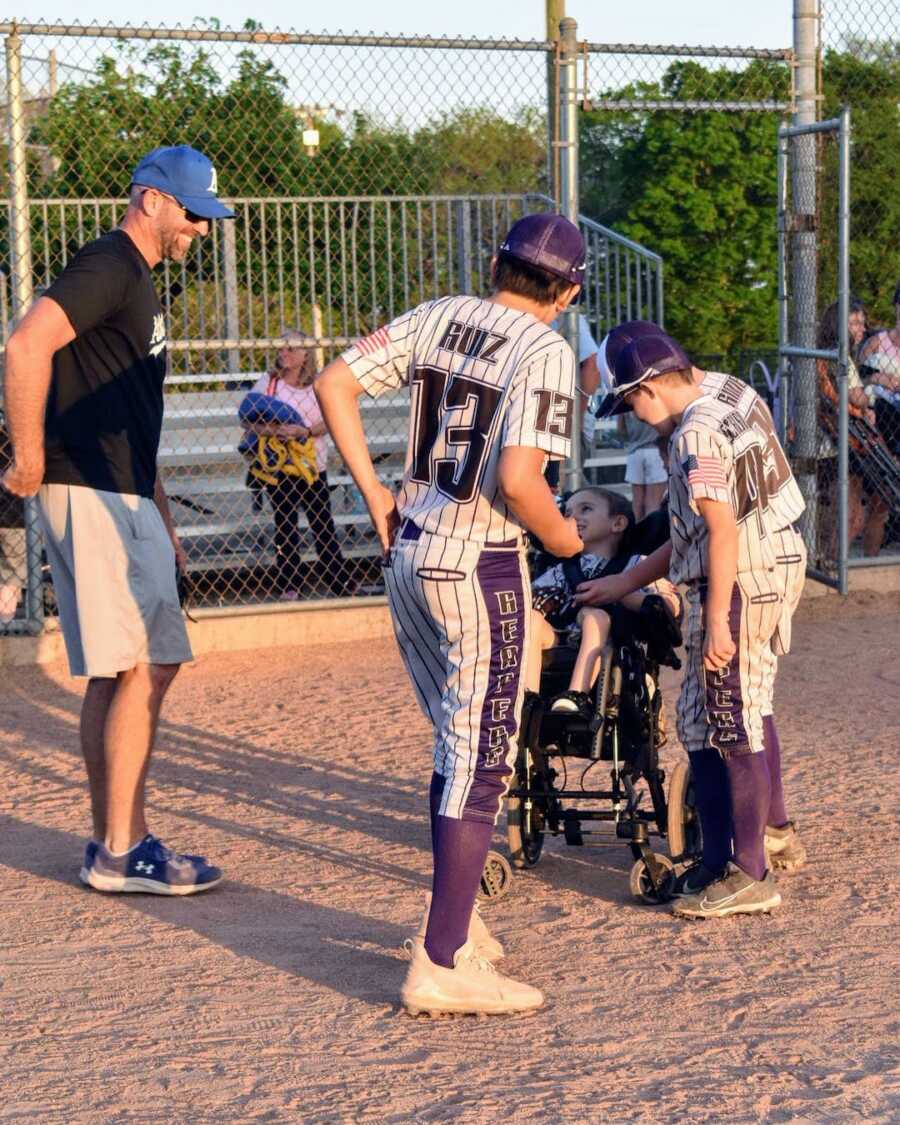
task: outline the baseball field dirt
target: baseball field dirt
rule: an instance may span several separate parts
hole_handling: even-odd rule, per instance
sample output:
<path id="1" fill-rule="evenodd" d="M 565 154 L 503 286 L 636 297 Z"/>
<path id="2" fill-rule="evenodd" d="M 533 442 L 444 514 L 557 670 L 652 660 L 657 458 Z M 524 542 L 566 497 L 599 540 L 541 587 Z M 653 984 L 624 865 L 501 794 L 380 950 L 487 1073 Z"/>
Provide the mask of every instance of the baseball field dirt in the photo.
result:
<path id="1" fill-rule="evenodd" d="M 397 994 L 407 966 L 400 945 L 419 920 L 428 883 L 428 736 L 392 642 L 207 656 L 181 673 L 166 703 L 151 780 L 152 828 L 179 850 L 204 853 L 227 871 L 222 887 L 191 899 L 104 895 L 84 889 L 76 879 L 89 821 L 77 737 L 81 685 L 60 666 L 5 669 L 0 730 L 0 928 L 3 1026 L 0 1041 L 0 1119 L 47 1123 L 348 1122 L 886 1121 L 900 1117 L 898 934 L 900 926 L 897 795 L 900 778 L 900 595 L 860 594 L 805 602 L 796 617 L 794 651 L 782 664 L 776 696 L 789 806 L 810 852 L 807 868 L 779 880 L 785 904 L 773 915 L 687 923 L 629 896 L 630 853 L 620 841 L 577 850 L 551 840 L 540 864 L 483 914 L 507 948 L 506 971 L 542 987 L 548 1006 L 532 1017 L 434 1020 L 398 1012 Z M 666 702 L 672 731 L 677 677 L 666 675 Z M 682 752 L 671 742 L 662 753 L 669 764 Z"/>

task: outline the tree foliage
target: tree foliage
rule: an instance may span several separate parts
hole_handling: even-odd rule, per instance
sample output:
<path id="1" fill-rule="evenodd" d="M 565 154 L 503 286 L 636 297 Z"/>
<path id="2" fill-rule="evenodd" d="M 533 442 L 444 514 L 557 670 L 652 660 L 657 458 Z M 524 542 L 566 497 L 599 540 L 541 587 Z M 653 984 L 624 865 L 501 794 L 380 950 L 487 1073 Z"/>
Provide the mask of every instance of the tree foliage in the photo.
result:
<path id="1" fill-rule="evenodd" d="M 585 114 L 582 126 L 582 202 L 604 222 L 664 256 L 667 326 L 689 349 L 730 353 L 774 339 L 776 327 L 775 261 L 776 253 L 774 155 L 778 120 L 770 113 L 698 112 L 622 113 L 604 110 Z M 786 97 L 784 68 L 756 61 L 743 72 L 707 69 L 692 61 L 671 65 L 659 86 L 642 82 L 620 92 L 628 98 L 737 101 L 746 98 L 748 79 L 770 99 Z"/>
<path id="2" fill-rule="evenodd" d="M 867 42 L 860 50 L 827 53 L 824 63 L 825 93 L 824 116 L 834 117 L 845 104 L 851 109 L 851 288 L 867 305 L 874 320 L 893 325 L 892 295 L 900 273 L 900 252 L 897 235 L 900 230 L 900 50 L 897 44 L 876 46 Z M 827 305 L 836 298 L 838 158 L 835 142 L 823 142 L 821 151 L 820 284 L 820 305 Z"/>
<path id="3" fill-rule="evenodd" d="M 34 196 L 121 197 L 137 160 L 153 146 L 188 142 L 206 151 L 217 165 L 222 196 L 333 196 L 512 193 L 546 190 L 546 135 L 540 109 L 525 109 L 510 118 L 478 104 L 440 115 L 415 128 L 359 111 L 346 118 L 315 120 L 321 140 L 314 158 L 302 146 L 308 114 L 275 65 L 250 48 L 238 53 L 234 70 L 223 73 L 204 48 L 164 43 L 130 59 L 126 48 L 99 61 L 93 79 L 63 85 L 44 113 L 32 120 L 29 141 L 52 159 L 32 160 L 30 190 Z M 696 353 L 730 353 L 772 344 L 776 337 L 776 203 L 775 156 L 778 114 L 757 112 L 604 111 L 581 113 L 581 210 L 662 255 L 664 259 L 667 325 Z M 895 234 L 900 227 L 900 56 L 895 45 L 864 42 L 824 59 L 825 115 L 849 102 L 853 115 L 853 287 L 884 321 L 890 314 L 889 299 L 900 268 Z M 788 101 L 788 72 L 784 64 L 757 60 L 744 67 L 711 69 L 689 60 L 672 63 L 658 82 L 641 82 L 605 92 L 605 98 Z M 836 150 L 822 142 L 820 304 L 830 303 L 835 291 Z"/>

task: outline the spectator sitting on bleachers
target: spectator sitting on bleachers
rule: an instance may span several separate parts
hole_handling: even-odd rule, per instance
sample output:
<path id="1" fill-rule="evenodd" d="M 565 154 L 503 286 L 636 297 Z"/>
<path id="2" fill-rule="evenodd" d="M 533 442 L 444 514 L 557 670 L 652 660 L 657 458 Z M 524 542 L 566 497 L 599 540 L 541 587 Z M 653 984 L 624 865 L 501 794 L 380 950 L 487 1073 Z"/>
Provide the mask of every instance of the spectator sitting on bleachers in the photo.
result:
<path id="1" fill-rule="evenodd" d="M 858 351 L 857 360 L 861 376 L 876 415 L 877 426 L 894 454 L 900 454 L 900 281 L 897 282 L 893 298 L 896 322 L 894 328 L 872 331 L 863 341 Z"/>
<path id="2" fill-rule="evenodd" d="M 836 429 L 837 390 L 835 364 L 820 359 L 817 364 L 824 421 L 831 420 L 820 432 L 818 456 L 818 488 L 828 525 L 822 528 L 826 557 L 835 559 L 837 547 L 837 449 L 829 429 Z M 859 468 L 858 462 L 852 457 L 848 483 L 849 539 L 851 543 L 862 533 L 864 555 L 873 556 L 880 552 L 890 509 L 882 498 L 870 485 Z M 851 354 L 848 367 L 848 408 L 852 416 L 859 417 L 874 428 L 876 419 L 853 356 L 864 338 L 868 319 L 865 307 L 857 298 L 851 298 L 849 305 L 848 332 Z M 838 302 L 825 309 L 820 323 L 817 346 L 824 349 L 835 349 L 838 344 Z"/>

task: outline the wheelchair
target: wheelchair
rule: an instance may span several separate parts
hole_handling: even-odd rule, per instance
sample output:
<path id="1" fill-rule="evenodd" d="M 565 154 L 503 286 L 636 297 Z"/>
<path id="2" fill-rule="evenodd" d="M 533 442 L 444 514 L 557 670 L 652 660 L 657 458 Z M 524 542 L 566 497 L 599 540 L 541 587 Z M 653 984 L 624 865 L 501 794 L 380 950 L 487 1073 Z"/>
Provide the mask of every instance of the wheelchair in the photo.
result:
<path id="1" fill-rule="evenodd" d="M 668 779 L 659 764 L 659 750 L 664 741 L 659 675 L 661 664 L 681 667 L 674 650 L 681 642 L 680 627 L 661 597 L 649 596 L 640 614 L 612 606 L 612 627 L 592 696 L 592 716 L 550 711 L 550 699 L 567 688 L 577 651 L 568 645 L 545 651 L 539 694 L 526 694 L 513 778 L 507 799 L 507 837 L 512 867 L 532 868 L 540 861 L 546 835 L 563 836 L 569 846 L 584 846 L 586 836 L 610 834 L 597 823 L 613 825 L 614 837 L 626 841 L 634 859 L 629 878 L 631 892 L 645 903 L 657 904 L 670 900 L 676 875 L 700 856 L 702 843 L 688 760 L 678 761 Z M 566 760 L 580 759 L 588 764 L 577 783 L 569 783 Z M 652 850 L 651 841 L 658 838 L 667 842 L 668 854 Z M 587 788 L 593 769 L 598 770 L 598 787 Z M 609 782 L 601 781 L 608 769 Z"/>

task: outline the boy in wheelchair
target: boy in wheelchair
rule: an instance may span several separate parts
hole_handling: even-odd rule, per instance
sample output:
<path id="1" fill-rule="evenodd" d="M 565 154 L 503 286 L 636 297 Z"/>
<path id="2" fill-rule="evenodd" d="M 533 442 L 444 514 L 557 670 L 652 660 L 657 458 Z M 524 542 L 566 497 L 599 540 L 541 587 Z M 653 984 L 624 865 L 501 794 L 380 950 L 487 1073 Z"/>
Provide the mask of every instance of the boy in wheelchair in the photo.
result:
<path id="1" fill-rule="evenodd" d="M 575 519 L 577 530 L 584 543 L 584 551 L 578 558 L 556 562 L 533 581 L 532 638 L 526 685 L 530 692 L 540 692 L 541 672 L 550 650 L 577 649 L 567 689 L 555 695 L 548 708 L 552 713 L 575 714 L 588 721 L 595 712 L 590 692 L 597 680 L 604 648 L 611 642 L 621 643 L 636 639 L 650 642 L 664 654 L 678 642 L 676 621 L 681 611 L 680 597 L 666 578 L 625 597 L 622 602 L 605 609 L 575 606 L 572 595 L 580 582 L 621 572 L 638 564 L 644 556 L 628 550 L 635 523 L 633 510 L 627 498 L 612 490 L 594 486 L 574 492 L 566 504 L 566 514 Z M 552 664 L 569 663 L 564 652 Z"/>
<path id="2" fill-rule="evenodd" d="M 697 841 L 687 762 L 675 764 L 665 793 L 666 772 L 659 767 L 658 750 L 665 740 L 658 677 L 660 665 L 681 666 L 675 650 L 681 644 L 679 596 L 667 579 L 659 581 L 604 609 L 575 606 L 572 596 L 581 581 L 618 573 L 637 565 L 644 556 L 630 550 L 640 537 L 630 503 L 616 491 L 590 486 L 571 495 L 565 511 L 574 519 L 585 549 L 576 560 L 555 561 L 533 580 L 532 634 L 519 745 L 507 807 L 508 840 L 513 867 L 531 867 L 539 861 L 546 832 L 564 835 L 567 844 L 580 845 L 597 830 L 587 826 L 601 821 L 615 826 L 615 836 L 628 842 L 635 861 L 630 877 L 631 890 L 646 902 L 661 902 L 669 898 L 677 864 L 696 853 Z M 554 761 L 571 757 L 590 760 L 591 765 L 570 783 L 565 765 Z M 606 781 L 602 771 L 589 788 L 584 779 L 600 759 L 612 764 Z M 667 837 L 672 858 L 650 850 L 652 836 Z M 650 797 L 650 808 L 642 806 L 645 794 Z"/>

